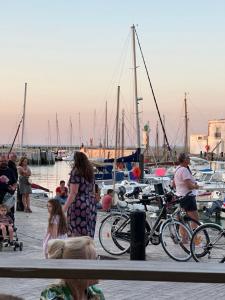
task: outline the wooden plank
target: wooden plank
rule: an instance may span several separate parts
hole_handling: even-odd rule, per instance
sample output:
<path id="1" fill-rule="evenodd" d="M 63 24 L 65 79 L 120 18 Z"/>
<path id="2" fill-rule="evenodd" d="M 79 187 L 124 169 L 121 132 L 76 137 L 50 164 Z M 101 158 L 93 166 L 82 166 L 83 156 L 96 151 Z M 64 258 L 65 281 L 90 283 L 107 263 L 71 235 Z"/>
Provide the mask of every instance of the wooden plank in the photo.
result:
<path id="1" fill-rule="evenodd" d="M 39 260 L 25 259 L 23 260 L 7 259 L 0 258 L 0 277 L 19 278 L 63 278 L 95 279 L 118 280 L 130 280 L 153 281 L 186 282 L 211 283 L 225 283 L 225 269 L 223 264 L 204 264 L 187 262 L 189 263 L 179 263 L 173 262 L 169 263 L 146 261 L 127 261 L 119 260 L 115 261 L 97 260 Z"/>

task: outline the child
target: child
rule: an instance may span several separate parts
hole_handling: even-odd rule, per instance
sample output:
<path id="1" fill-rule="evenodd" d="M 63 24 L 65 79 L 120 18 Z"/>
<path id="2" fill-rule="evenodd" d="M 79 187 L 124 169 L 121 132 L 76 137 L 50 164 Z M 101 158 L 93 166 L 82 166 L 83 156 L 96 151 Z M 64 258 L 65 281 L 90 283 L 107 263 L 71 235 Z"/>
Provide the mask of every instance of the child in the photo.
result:
<path id="1" fill-rule="evenodd" d="M 46 235 L 44 239 L 43 246 L 44 253 L 46 258 L 48 258 L 47 250 L 48 242 L 51 239 L 66 239 L 67 237 L 67 228 L 66 219 L 60 203 L 56 200 L 51 198 L 48 202 L 47 206 L 49 215 L 48 222 L 48 227 Z"/>
<path id="2" fill-rule="evenodd" d="M 4 246 L 8 246 L 7 234 L 7 230 L 8 228 L 9 236 L 9 242 L 10 246 L 13 246 L 13 221 L 10 217 L 10 216 L 5 215 L 7 214 L 7 208 L 5 205 L 1 204 L 0 207 L 0 229 L 2 230 L 2 234 L 4 241 L 3 239 L 3 244 Z"/>
<path id="3" fill-rule="evenodd" d="M 113 197 L 114 193 L 113 189 L 108 189 L 107 192 L 106 196 L 105 194 L 102 200 L 102 210 L 105 211 L 110 211 L 111 207 L 112 209 L 113 203 Z"/>
<path id="4" fill-rule="evenodd" d="M 65 185 L 65 181 L 61 179 L 60 184 L 56 189 L 56 194 L 55 199 L 59 201 L 62 205 L 65 204 L 66 201 L 68 196 L 68 189 Z"/>

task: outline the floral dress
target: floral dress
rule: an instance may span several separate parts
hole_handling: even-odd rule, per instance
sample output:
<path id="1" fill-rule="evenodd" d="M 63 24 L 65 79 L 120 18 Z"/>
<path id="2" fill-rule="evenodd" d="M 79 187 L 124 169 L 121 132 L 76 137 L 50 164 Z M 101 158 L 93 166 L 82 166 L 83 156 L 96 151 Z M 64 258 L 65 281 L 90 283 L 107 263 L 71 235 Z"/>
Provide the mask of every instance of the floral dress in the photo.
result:
<path id="1" fill-rule="evenodd" d="M 54 284 L 56 285 L 52 285 L 46 288 L 41 294 L 40 300 L 74 300 L 74 299 L 70 290 L 65 284 Z M 86 291 L 88 300 L 105 300 L 105 298 L 101 290 L 94 285 L 89 287 L 88 287 Z"/>
<path id="2" fill-rule="evenodd" d="M 74 184 L 79 184 L 78 192 L 75 199 L 71 204 L 68 209 L 67 216 L 68 232 L 68 236 L 87 236 L 94 237 L 96 221 L 97 211 L 95 196 L 93 191 L 94 189 L 94 179 L 92 182 L 88 182 L 84 177 L 80 176 L 77 170 L 73 169 L 70 176 L 69 183 Z"/>

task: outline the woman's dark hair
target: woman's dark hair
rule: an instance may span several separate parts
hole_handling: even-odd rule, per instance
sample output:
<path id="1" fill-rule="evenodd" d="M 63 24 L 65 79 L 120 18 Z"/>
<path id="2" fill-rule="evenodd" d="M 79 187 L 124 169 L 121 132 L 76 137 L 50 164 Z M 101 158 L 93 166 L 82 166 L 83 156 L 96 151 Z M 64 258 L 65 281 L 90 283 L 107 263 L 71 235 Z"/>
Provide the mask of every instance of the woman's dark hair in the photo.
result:
<path id="1" fill-rule="evenodd" d="M 58 215 L 59 217 L 58 234 L 59 235 L 63 235 L 63 234 L 67 233 L 67 227 L 66 218 L 62 209 L 62 207 L 59 201 L 54 199 L 50 199 L 48 202 L 52 207 L 52 209 L 49 218 L 48 223 L 48 227 L 49 229 L 53 226 L 52 221 L 53 218 Z"/>
<path id="2" fill-rule="evenodd" d="M 96 182 L 94 187 L 95 189 L 95 193 L 98 193 L 100 191 L 99 187 L 97 183 Z"/>
<path id="3" fill-rule="evenodd" d="M 82 152 L 75 152 L 74 157 L 74 170 L 75 168 L 78 172 L 80 176 L 84 177 L 87 181 L 91 183 L 93 181 L 94 177 L 94 173 L 93 168 L 86 155 Z"/>

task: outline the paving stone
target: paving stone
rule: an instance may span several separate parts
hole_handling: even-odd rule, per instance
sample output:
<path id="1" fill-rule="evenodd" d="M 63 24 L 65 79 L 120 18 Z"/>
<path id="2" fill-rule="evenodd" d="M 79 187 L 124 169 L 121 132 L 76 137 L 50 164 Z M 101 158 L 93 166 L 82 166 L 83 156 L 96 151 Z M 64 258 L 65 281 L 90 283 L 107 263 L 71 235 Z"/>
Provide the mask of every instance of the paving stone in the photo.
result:
<path id="1" fill-rule="evenodd" d="M 149 299 L 153 300 L 164 299 L 197 299 L 212 300 L 223 299 L 225 296 L 225 284 L 210 284 L 188 283 L 147 282 L 133 281 L 108 281 L 104 280 L 100 284 L 107 300 L 126 300 L 130 299 L 135 300 L 145 300 Z M 24 250 L 15 252 L 11 249 L 5 248 L 0 254 L 3 257 L 34 258 L 44 258 L 42 250 L 42 242 L 47 226 L 47 215 L 46 200 L 36 199 L 32 201 L 32 207 L 33 213 L 31 214 L 20 212 L 16 212 L 16 225 L 18 228 L 18 239 L 24 243 Z M 51 279 L 21 279 L 1 278 L 0 283 L 0 293 L 10 293 L 14 295 L 21 296 L 25 299 L 30 300 L 35 300 L 39 299 L 40 294 L 44 287 L 55 281 Z M 146 258 L 149 263 L 153 260 L 161 261 L 163 265 L 172 260 L 166 254 L 160 246 L 149 245 L 146 250 Z M 102 249 L 98 239 L 98 229 L 101 221 L 105 214 L 99 212 L 96 230 L 95 242 L 98 254 L 102 255 L 105 259 L 116 258 L 110 256 Z M 129 259 L 129 254 L 117 257 L 117 259 Z"/>

